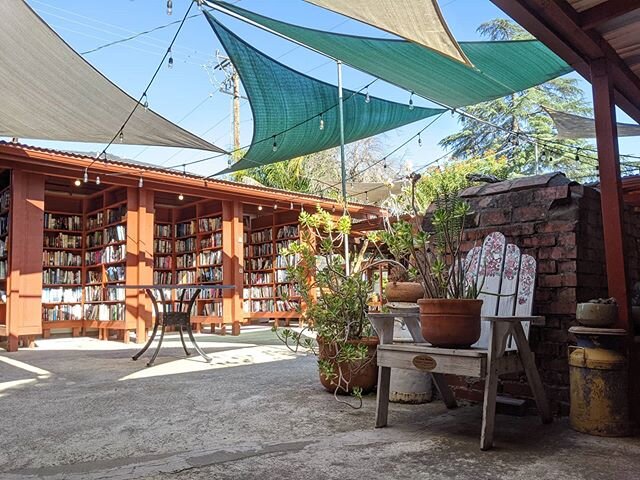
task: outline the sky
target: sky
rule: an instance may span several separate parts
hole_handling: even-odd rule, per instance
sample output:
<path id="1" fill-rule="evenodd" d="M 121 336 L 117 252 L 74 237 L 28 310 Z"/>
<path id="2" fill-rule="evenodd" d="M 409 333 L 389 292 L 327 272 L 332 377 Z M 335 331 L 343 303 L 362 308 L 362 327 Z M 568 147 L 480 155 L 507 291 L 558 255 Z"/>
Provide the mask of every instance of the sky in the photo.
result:
<path id="1" fill-rule="evenodd" d="M 225 149 L 232 149 L 231 97 L 219 91 L 220 73 L 212 77 L 210 67 L 218 63 L 216 52 L 225 53 L 203 15 L 186 21 L 172 50 L 174 68 L 163 67 L 148 93 L 149 107 L 184 128 Z M 167 16 L 165 0 L 112 0 L 99 2 L 82 0 L 27 0 L 28 4 L 77 52 L 83 53 L 105 44 L 182 18 L 191 0 L 173 0 L 173 15 Z M 130 41 L 82 55 L 86 60 L 133 97 L 138 98 L 146 86 L 168 46 L 177 28 L 176 24 Z M 386 33 L 299 0 L 236 0 L 239 6 L 277 19 L 304 26 L 341 33 L 385 37 Z M 334 85 L 336 81 L 336 65 L 324 57 L 217 12 L 215 16 L 241 37 L 265 53 L 293 68 Z M 452 32 L 460 42 L 481 39 L 475 30 L 482 22 L 506 16 L 489 0 L 440 0 L 440 6 Z M 456 117 L 446 113 L 422 134 L 422 147 L 414 141 L 396 153 L 393 159 L 397 165 L 408 163 L 415 169 L 446 153 L 437 145 L 440 139 L 459 130 Z M 111 154 L 159 165 L 180 168 L 182 164 L 209 156 L 207 152 L 186 149 L 132 146 L 116 144 L 108 149 Z M 432 118 L 381 135 L 382 151 L 391 151 L 422 129 Z M 399 102 L 408 102 L 409 93 L 378 80 L 369 90 L 372 95 Z M 83 151 L 101 151 L 105 145 L 21 139 L 25 143 L 46 147 Z M 343 72 L 345 88 L 358 90 L 374 78 L 345 66 Z M 251 109 L 245 100 L 241 107 L 241 145 L 250 144 L 252 131 Z M 227 159 L 223 157 L 187 167 L 191 172 L 209 175 L 226 167 Z M 640 147 L 639 139 L 620 139 L 620 153 L 638 154 Z M 587 100 L 591 100 L 590 85 L 576 74 L 569 74 L 579 79 Z M 429 101 L 417 98 L 415 104 L 421 106 L 434 106 Z M 632 121 L 622 112 L 618 110 L 618 120 L 624 122 Z M 191 13 L 199 13 L 195 5 Z"/>

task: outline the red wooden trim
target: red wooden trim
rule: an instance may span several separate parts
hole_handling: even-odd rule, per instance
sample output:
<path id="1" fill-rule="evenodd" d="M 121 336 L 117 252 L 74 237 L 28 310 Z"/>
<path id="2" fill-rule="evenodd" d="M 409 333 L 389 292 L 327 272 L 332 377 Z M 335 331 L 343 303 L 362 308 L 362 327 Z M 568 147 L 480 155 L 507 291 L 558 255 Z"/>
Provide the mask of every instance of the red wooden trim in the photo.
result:
<path id="1" fill-rule="evenodd" d="M 628 294 L 628 277 L 624 251 L 624 226 L 623 215 L 624 209 L 622 187 L 620 176 L 620 170 L 615 107 L 613 99 L 613 86 L 610 78 L 607 64 L 605 60 L 594 62 L 592 66 L 592 79 L 595 120 L 599 167 L 604 241 L 609 295 L 615 297 L 619 306 L 619 316 L 615 327 L 625 329 L 630 332 L 634 331 L 630 321 L 630 298 Z"/>
<path id="2" fill-rule="evenodd" d="M 609 0 L 579 13 L 579 22 L 582 28 L 586 30 L 593 29 L 611 20 L 626 14 L 639 8 L 640 6 L 637 0 Z"/>

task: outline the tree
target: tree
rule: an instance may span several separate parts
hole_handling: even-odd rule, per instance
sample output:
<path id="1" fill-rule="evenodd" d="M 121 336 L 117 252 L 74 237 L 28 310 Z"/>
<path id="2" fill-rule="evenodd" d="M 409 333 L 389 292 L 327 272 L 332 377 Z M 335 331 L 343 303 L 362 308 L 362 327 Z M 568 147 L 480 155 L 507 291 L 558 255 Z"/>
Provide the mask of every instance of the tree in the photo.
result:
<path id="1" fill-rule="evenodd" d="M 467 107 L 465 111 L 505 130 L 499 130 L 462 115 L 459 116 L 460 131 L 446 137 L 439 142 L 441 146 L 452 151 L 452 156 L 464 159 L 483 156 L 490 152 L 497 152 L 511 146 L 515 147 L 507 153 L 510 163 L 511 173 L 534 174 L 536 170 L 535 145 L 524 136 L 515 135 L 507 132 L 530 132 L 540 139 L 538 147 L 538 170 L 561 170 L 571 175 L 582 176 L 595 173 L 595 161 L 589 158 L 592 154 L 581 153 L 579 149 L 588 145 L 585 141 L 565 140 L 558 140 L 553 133 L 553 122 L 541 107 L 548 107 L 552 109 L 575 114 L 590 114 L 591 110 L 586 102 L 576 79 L 558 78 L 541 85 L 495 100 Z M 508 19 L 496 19 L 482 24 L 477 30 L 482 36 L 495 41 L 532 39 L 530 35 L 518 25 Z"/>

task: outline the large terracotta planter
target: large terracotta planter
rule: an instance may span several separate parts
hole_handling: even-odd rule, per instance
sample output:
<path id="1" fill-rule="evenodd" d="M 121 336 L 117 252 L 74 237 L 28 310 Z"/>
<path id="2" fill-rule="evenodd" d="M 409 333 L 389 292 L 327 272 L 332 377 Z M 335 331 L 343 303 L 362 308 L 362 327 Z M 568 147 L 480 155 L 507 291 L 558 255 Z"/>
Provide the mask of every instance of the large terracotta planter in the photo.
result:
<path id="1" fill-rule="evenodd" d="M 421 299 L 417 301 L 420 308 L 421 330 L 426 341 L 437 347 L 462 348 L 467 348 L 478 341 L 481 331 L 480 319 L 482 304 L 482 300 L 458 299 Z"/>
<path id="2" fill-rule="evenodd" d="M 424 289 L 421 283 L 415 282 L 388 282 L 385 288 L 385 296 L 388 302 L 397 302 L 416 303 L 418 299 L 424 298 Z"/>
<path id="3" fill-rule="evenodd" d="M 353 362 L 342 362 L 337 366 L 341 367 L 343 379 L 340 384 L 339 394 L 348 394 L 352 393 L 354 387 L 360 387 L 363 394 L 369 393 L 373 391 L 377 383 L 377 372 L 376 351 L 379 340 L 377 337 L 366 337 L 359 340 L 355 340 L 347 342 L 356 345 L 363 344 L 367 346 L 368 354 L 364 360 Z M 321 337 L 318 337 L 319 355 L 319 360 L 331 361 L 336 355 L 335 345 L 329 343 L 325 343 Z M 320 371 L 319 375 L 321 383 L 326 390 L 333 393 L 338 389 L 338 383 L 339 379 L 333 379 L 326 378 Z"/>

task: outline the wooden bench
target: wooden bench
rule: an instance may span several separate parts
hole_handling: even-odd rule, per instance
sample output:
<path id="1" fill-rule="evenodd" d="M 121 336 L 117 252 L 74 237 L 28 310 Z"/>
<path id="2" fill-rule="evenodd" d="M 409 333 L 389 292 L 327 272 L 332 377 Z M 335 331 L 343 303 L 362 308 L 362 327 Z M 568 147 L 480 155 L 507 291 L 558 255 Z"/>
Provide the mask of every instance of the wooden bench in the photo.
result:
<path id="1" fill-rule="evenodd" d="M 552 420 L 550 408 L 528 342 L 529 325 L 534 324 L 544 324 L 544 318 L 531 316 L 536 266 L 535 259 L 528 255 L 521 255 L 517 245 L 506 244 L 505 237 L 496 231 L 488 236 L 481 247 L 476 247 L 469 252 L 465 261 L 471 275 L 482 285 L 482 333 L 479 341 L 469 349 L 450 349 L 430 346 L 422 337 L 419 313 L 370 313 L 369 318 L 380 339 L 377 355 L 379 369 L 376 420 L 376 427 L 383 427 L 387 425 L 391 368 L 415 369 L 432 375 L 435 384 L 446 406 L 454 409 L 457 405 L 453 393 L 447 384 L 444 374 L 450 374 L 485 379 L 482 428 L 480 445 L 482 450 L 490 449 L 493 444 L 498 377 L 504 374 L 525 372 L 543 422 L 549 424 Z M 393 344 L 393 325 L 396 318 L 402 318 L 416 343 Z"/>

